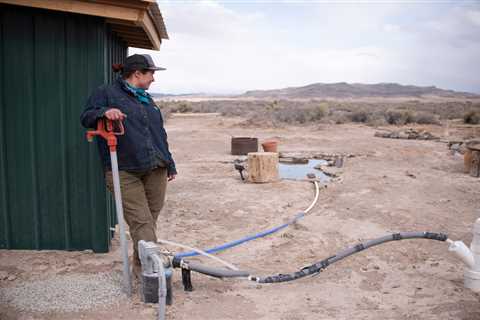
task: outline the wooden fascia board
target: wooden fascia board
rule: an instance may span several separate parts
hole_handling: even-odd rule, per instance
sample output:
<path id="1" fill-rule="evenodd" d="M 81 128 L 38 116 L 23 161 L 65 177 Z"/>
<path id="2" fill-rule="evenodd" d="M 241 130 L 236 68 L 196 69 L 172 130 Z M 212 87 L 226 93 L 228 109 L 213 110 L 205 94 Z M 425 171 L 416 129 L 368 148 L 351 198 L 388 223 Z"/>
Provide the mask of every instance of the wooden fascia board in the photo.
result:
<path id="1" fill-rule="evenodd" d="M 151 1 L 143 2 L 145 1 L 131 0 L 96 0 L 93 2 L 107 4 L 118 6 L 121 6 L 129 8 L 146 9 L 150 6 Z M 90 0 L 82 0 L 85 1 L 92 1 Z M 155 0 L 152 1 L 155 2 Z"/>
<path id="2" fill-rule="evenodd" d="M 88 2 L 76 0 L 47 0 L 49 1 L 41 0 L 0 0 L 0 3 L 4 3 L 23 6 L 67 12 L 83 14 L 108 18 L 124 20 L 135 22 L 139 21 L 139 17 L 143 15 L 144 10 L 140 9 L 131 8 L 96 2 Z"/>
<path id="3" fill-rule="evenodd" d="M 115 1 L 103 0 L 96 2 L 76 0 L 0 0 L 1 3 L 58 11 L 75 13 L 101 17 L 106 18 L 107 23 L 116 24 L 140 26 L 144 31 L 151 42 L 151 49 L 156 50 L 160 50 L 161 39 L 158 31 L 152 19 L 148 13 L 148 9 L 137 8 L 127 7 L 129 1 L 120 1 L 115 5 Z M 147 6 L 153 3 L 147 0 L 143 2 L 142 6 Z M 128 45 L 133 46 L 130 42 Z"/>
<path id="4" fill-rule="evenodd" d="M 116 33 L 121 37 L 128 41 L 129 46 L 135 47 L 132 40 L 131 36 L 137 36 L 140 38 L 150 42 L 148 49 L 157 50 L 153 45 L 153 42 L 151 41 L 147 31 L 143 25 L 139 23 L 135 23 L 117 20 L 115 19 L 108 19 L 105 21 L 111 25 L 111 30 Z M 142 48 L 146 48 L 143 45 Z"/>
<path id="5" fill-rule="evenodd" d="M 152 43 L 153 45 L 154 50 L 160 50 L 160 48 L 161 40 L 153 22 L 149 14 L 145 11 L 143 11 L 138 22 L 138 23 L 146 32 L 148 37 Z"/>
<path id="6" fill-rule="evenodd" d="M 153 4 L 155 5 L 151 5 L 148 9 L 148 13 L 153 21 L 157 30 L 159 34 L 160 39 L 169 39 L 163 17 L 159 7 L 157 3 Z"/>

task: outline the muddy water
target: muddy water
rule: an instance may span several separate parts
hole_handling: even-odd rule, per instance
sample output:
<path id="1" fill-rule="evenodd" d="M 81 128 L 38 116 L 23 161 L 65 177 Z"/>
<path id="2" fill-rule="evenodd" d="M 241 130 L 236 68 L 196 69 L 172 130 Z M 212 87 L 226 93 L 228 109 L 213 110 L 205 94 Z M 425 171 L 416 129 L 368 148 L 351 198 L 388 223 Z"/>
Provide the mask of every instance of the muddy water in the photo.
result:
<path id="1" fill-rule="evenodd" d="M 313 167 L 320 165 L 326 165 L 328 161 L 316 159 L 311 159 L 305 164 L 295 164 L 285 163 L 279 162 L 279 175 L 281 179 L 298 180 L 302 180 L 306 178 L 307 174 L 311 173 L 315 174 L 316 178 L 323 182 L 327 182 L 331 179 L 321 171 Z"/>

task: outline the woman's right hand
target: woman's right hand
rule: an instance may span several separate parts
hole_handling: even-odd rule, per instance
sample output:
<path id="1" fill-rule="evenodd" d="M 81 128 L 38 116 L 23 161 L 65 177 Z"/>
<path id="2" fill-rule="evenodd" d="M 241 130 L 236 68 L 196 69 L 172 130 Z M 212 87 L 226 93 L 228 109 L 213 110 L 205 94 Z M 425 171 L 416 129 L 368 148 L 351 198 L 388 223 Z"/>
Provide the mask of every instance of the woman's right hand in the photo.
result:
<path id="1" fill-rule="evenodd" d="M 116 108 L 112 108 L 105 112 L 104 116 L 108 119 L 111 120 L 118 120 L 123 121 L 126 116 L 126 115 Z"/>

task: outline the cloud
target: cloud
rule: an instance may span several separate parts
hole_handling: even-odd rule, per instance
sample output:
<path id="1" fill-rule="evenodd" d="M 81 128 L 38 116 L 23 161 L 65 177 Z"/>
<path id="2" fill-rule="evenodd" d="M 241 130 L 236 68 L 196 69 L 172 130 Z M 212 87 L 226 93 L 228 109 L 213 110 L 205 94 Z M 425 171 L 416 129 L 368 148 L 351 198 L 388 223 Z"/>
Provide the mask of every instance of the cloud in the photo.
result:
<path id="1" fill-rule="evenodd" d="M 480 88 L 480 81 L 474 70 L 479 70 L 480 42 L 480 11 L 478 6 L 448 4 L 365 4 L 287 3 L 232 3 L 213 1 L 159 1 L 171 40 L 164 41 L 160 52 L 150 51 L 156 63 L 167 67 L 167 71 L 157 73 L 151 91 L 176 93 L 195 92 L 224 93 L 237 93 L 253 89 L 264 89 L 303 85 L 316 82 L 397 82 L 406 84 L 429 85 L 478 92 Z M 132 49 L 130 53 L 147 51 Z"/>
<path id="2" fill-rule="evenodd" d="M 262 16 L 258 14 L 249 14 L 241 15 L 227 8 L 215 1 L 199 1 L 195 2 L 183 1 L 178 2 L 168 1 L 162 6 L 162 10 L 166 18 L 167 29 L 171 31 L 173 39 L 178 35 L 186 35 L 212 41 L 210 40 L 214 39 L 224 41 L 233 36 L 234 37 L 247 34 L 252 31 L 249 26 L 256 23 Z"/>
<path id="3" fill-rule="evenodd" d="M 480 10 L 475 10 L 477 11 L 472 10 L 467 12 L 466 15 L 469 21 L 474 25 L 478 27 L 480 27 Z"/>

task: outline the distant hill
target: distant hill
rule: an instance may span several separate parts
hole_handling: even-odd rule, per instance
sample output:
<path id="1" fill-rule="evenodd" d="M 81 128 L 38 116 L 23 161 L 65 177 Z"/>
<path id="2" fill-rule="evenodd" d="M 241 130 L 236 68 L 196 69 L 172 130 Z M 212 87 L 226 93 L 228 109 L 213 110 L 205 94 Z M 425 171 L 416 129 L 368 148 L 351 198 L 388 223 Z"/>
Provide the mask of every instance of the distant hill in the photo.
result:
<path id="1" fill-rule="evenodd" d="M 169 98 L 180 97 L 199 96 L 203 96 L 207 94 L 201 93 L 188 93 L 176 94 L 164 93 L 150 92 L 149 94 L 155 99 Z"/>
<path id="2" fill-rule="evenodd" d="M 351 84 L 343 82 L 330 84 L 322 83 L 317 83 L 299 87 L 291 87 L 282 89 L 266 90 L 255 90 L 244 93 L 241 97 L 290 99 L 313 98 L 355 98 L 386 97 L 391 98 L 398 97 L 407 97 L 420 98 L 424 96 L 434 96 L 448 98 L 480 98 L 477 94 L 440 89 L 434 86 L 424 87 L 409 85 L 402 85 L 395 83 L 363 84 L 355 83 Z"/>

